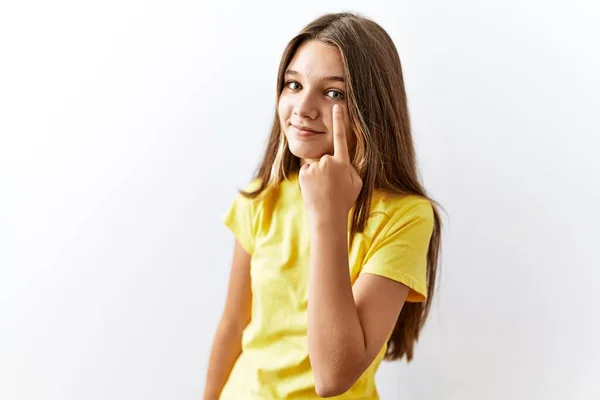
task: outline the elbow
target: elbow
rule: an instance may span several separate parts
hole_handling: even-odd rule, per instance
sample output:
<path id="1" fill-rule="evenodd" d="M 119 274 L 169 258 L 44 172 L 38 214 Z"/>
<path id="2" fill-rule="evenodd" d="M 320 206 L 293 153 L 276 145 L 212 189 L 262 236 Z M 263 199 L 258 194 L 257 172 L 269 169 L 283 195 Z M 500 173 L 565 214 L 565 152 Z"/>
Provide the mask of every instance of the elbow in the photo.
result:
<path id="1" fill-rule="evenodd" d="M 326 398 L 338 396 L 343 394 L 350 390 L 359 377 L 354 374 L 349 374 L 350 370 L 346 369 L 335 374 L 329 374 L 325 376 L 322 374 L 314 374 L 315 386 L 315 391 L 319 397 Z"/>
<path id="2" fill-rule="evenodd" d="M 315 385 L 315 390 L 319 397 L 326 398 L 338 396 L 347 392 L 352 386 L 345 387 L 338 385 L 337 386 L 333 385 Z"/>
<path id="3" fill-rule="evenodd" d="M 328 381 L 326 382 L 315 383 L 315 389 L 318 396 L 322 398 L 328 398 L 338 396 L 348 391 L 353 385 L 345 382 L 339 381 Z"/>
<path id="4" fill-rule="evenodd" d="M 322 398 L 326 398 L 338 396 L 343 394 L 350 390 L 366 369 L 367 366 L 364 352 L 360 349 L 348 345 L 345 349 L 337 351 L 329 351 L 324 354 L 315 351 L 309 347 L 309 355 L 316 393 Z"/>

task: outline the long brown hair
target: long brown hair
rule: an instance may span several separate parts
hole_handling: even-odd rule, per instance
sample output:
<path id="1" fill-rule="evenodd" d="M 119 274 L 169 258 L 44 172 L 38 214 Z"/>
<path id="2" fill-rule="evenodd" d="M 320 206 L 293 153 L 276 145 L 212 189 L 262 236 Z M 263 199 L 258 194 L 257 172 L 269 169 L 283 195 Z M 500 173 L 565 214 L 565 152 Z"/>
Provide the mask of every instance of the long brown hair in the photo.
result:
<path id="1" fill-rule="evenodd" d="M 400 194 L 410 194 L 424 197 L 431 202 L 434 213 L 434 226 L 427 256 L 427 300 L 421 303 L 405 303 L 389 340 L 385 359 L 393 360 L 405 357 L 408 361 L 412 360 L 414 345 L 429 313 L 435 288 L 439 251 L 441 243 L 441 222 L 436 202 L 428 197 L 419 177 L 401 65 L 397 50 L 392 40 L 382 27 L 367 18 L 351 13 L 324 14 L 310 23 L 286 45 L 279 67 L 277 81 L 277 101 L 283 89 L 285 70 L 300 45 L 306 41 L 315 40 L 337 47 L 340 51 L 346 79 L 347 107 L 354 132 L 357 140 L 352 162 L 363 180 L 363 187 L 353 208 L 350 236 L 350 243 L 357 232 L 363 232 L 369 216 L 371 200 L 374 189 Z M 263 158 L 255 174 L 261 183 L 255 191 L 240 193 L 253 199 L 270 186 L 276 186 L 290 173 L 298 171 L 301 160 L 290 152 L 285 135 L 281 127 L 276 109 L 271 132 Z"/>

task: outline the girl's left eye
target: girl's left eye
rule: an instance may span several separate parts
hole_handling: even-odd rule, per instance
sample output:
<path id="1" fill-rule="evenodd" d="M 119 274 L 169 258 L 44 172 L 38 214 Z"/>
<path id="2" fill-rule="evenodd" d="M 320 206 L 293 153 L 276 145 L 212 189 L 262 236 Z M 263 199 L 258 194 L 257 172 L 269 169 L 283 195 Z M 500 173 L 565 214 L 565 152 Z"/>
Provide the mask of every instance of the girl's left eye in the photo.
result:
<path id="1" fill-rule="evenodd" d="M 341 92 L 337 90 L 330 90 L 326 93 L 332 93 L 338 96 L 336 97 L 329 96 L 336 100 L 340 100 L 344 98 L 344 94 Z"/>

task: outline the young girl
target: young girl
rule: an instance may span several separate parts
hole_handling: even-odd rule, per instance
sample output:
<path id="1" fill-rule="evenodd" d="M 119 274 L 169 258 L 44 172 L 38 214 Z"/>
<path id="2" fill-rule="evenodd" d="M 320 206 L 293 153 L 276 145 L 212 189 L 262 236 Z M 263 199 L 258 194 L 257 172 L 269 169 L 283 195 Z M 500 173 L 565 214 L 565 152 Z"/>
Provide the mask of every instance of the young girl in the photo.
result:
<path id="1" fill-rule="evenodd" d="M 400 60 L 391 38 L 377 23 L 351 13 L 323 15 L 305 27 L 285 48 L 277 78 L 277 110 L 267 148 L 254 180 L 237 196 L 223 219 L 236 238 L 226 304 L 211 350 L 204 399 L 312 399 L 337 396 L 341 399 L 378 399 L 374 377 L 382 358 L 412 360 L 414 345 L 428 314 L 434 291 L 441 225 L 437 210 L 419 181 Z"/>

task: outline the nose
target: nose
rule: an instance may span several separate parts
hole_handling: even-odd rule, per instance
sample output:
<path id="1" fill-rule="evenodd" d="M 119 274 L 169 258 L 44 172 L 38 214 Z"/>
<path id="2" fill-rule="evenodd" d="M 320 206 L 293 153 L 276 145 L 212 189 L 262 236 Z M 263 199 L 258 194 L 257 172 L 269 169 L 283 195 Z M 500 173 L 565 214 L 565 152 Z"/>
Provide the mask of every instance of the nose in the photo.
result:
<path id="1" fill-rule="evenodd" d="M 297 115 L 301 118 L 306 118 L 314 120 L 318 117 L 319 112 L 315 102 L 310 93 L 297 94 L 296 102 L 293 109 L 293 113 Z"/>

